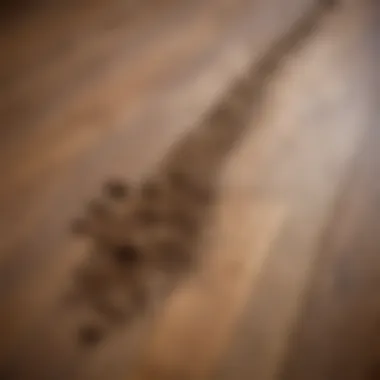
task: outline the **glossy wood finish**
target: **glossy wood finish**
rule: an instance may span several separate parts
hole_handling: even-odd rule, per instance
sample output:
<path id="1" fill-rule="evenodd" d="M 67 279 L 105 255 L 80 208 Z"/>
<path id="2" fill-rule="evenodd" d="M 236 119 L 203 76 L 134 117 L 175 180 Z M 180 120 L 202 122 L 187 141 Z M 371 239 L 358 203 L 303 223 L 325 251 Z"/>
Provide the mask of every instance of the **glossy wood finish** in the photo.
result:
<path id="1" fill-rule="evenodd" d="M 372 18 L 374 7 L 369 1 L 343 0 L 340 8 L 327 18 L 315 36 L 288 61 L 271 83 L 269 95 L 260 115 L 252 115 L 253 132 L 232 158 L 226 171 L 217 218 L 206 235 L 204 268 L 177 288 L 160 314 L 124 331 L 96 353 L 88 354 L 74 347 L 59 312 L 53 311 L 56 298 L 81 256 L 81 247 L 66 230 L 70 219 L 80 213 L 85 202 L 97 194 L 103 180 L 118 175 L 133 181 L 148 172 L 178 138 L 195 125 L 206 108 L 217 101 L 228 84 L 250 61 L 254 61 L 312 5 L 312 1 L 291 0 L 286 7 L 274 0 L 145 1 L 147 2 L 103 1 L 43 2 L 23 13 L 11 12 L 2 25 L 0 41 L 5 59 L 0 59 L 0 168 L 2 179 L 0 191 L 0 332 L 3 338 L 0 347 L 0 378 L 7 379 L 21 362 L 25 379 L 126 379 L 197 379 L 214 377 L 224 379 L 376 379 L 377 341 L 369 338 L 376 333 L 376 217 L 377 191 L 376 130 L 372 105 L 374 24 Z"/>

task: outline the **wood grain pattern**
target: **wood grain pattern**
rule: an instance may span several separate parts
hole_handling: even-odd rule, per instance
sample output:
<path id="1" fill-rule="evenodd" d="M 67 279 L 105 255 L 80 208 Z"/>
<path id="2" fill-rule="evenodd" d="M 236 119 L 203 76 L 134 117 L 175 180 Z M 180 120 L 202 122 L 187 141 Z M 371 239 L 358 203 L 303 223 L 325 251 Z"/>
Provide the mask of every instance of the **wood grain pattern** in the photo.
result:
<path id="1" fill-rule="evenodd" d="M 256 127 L 227 166 L 217 215 L 204 243 L 205 261 L 204 268 L 176 290 L 159 316 L 141 321 L 133 331 L 123 331 L 99 351 L 87 356 L 70 342 L 70 326 L 62 323 L 59 311 L 54 310 L 54 300 L 84 251 L 81 244 L 72 240 L 67 229 L 70 219 L 81 212 L 84 203 L 95 195 L 104 179 L 117 175 L 134 181 L 149 171 L 175 141 L 196 124 L 206 109 L 218 100 L 230 81 L 252 61 L 259 59 L 269 46 L 312 5 L 314 1 L 292 0 L 285 6 L 278 0 L 146 1 L 142 2 L 108 1 L 74 1 L 41 2 L 9 18 L 1 26 L 0 42 L 5 59 L 0 59 L 0 170 L 2 181 L 0 192 L 0 370 L 0 378 L 8 379 L 15 368 L 21 366 L 21 379 L 198 379 L 202 378 L 241 379 L 376 379 L 378 341 L 369 337 L 377 332 L 376 282 L 376 217 L 377 192 L 376 127 L 367 135 L 372 118 L 370 52 L 375 32 L 370 21 L 374 5 L 369 1 L 347 0 L 326 21 L 310 43 L 286 63 L 270 88 L 262 112 L 251 120 Z M 336 201 L 341 193 L 345 195 L 336 212 Z M 363 360 L 353 360 L 363 351 Z"/>

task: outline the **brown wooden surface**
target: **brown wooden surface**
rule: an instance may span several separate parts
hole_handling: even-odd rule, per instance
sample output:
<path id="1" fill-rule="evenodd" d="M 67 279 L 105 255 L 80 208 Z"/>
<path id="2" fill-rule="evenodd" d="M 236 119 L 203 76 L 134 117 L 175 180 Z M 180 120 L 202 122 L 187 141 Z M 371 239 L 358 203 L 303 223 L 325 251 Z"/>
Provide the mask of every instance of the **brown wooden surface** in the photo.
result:
<path id="1" fill-rule="evenodd" d="M 102 181 L 117 174 L 133 180 L 147 172 L 182 133 L 191 128 L 210 104 L 216 102 L 231 79 L 250 61 L 255 61 L 314 1 L 307 1 L 247 0 L 169 1 L 124 2 L 72 1 L 42 2 L 24 12 L 10 12 L 1 26 L 0 93 L 0 235 L 0 378 L 7 379 L 19 364 L 24 379 L 194 379 L 214 377 L 224 379 L 333 379 L 378 379 L 378 315 L 377 220 L 378 162 L 376 152 L 378 138 L 373 111 L 375 71 L 372 65 L 376 34 L 372 17 L 375 9 L 371 1 L 347 0 L 323 22 L 321 30 L 287 62 L 272 83 L 262 114 L 252 117 L 253 132 L 231 160 L 227 168 L 216 219 L 207 236 L 204 267 L 176 290 L 160 315 L 116 336 L 109 344 L 93 354 L 82 353 L 73 343 L 59 313 L 51 312 L 55 300 L 82 251 L 66 230 L 70 219 L 80 213 L 85 202 L 97 194 Z"/>

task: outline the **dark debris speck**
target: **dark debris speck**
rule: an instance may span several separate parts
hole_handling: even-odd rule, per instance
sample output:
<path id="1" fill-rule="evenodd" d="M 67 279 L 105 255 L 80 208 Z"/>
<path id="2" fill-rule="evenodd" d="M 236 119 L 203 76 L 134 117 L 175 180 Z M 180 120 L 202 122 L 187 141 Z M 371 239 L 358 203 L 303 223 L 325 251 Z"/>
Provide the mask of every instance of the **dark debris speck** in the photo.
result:
<path id="1" fill-rule="evenodd" d="M 106 195 L 114 199 L 119 200 L 123 199 L 127 197 L 129 193 L 129 187 L 127 184 L 120 180 L 110 180 L 105 184 L 104 189 Z"/>
<path id="2" fill-rule="evenodd" d="M 117 262 L 124 265 L 131 265 L 135 264 L 140 261 L 141 255 L 139 248 L 133 244 L 126 244 L 118 246 L 117 246 L 113 248 L 113 254 Z"/>
<path id="3" fill-rule="evenodd" d="M 103 329 L 99 326 L 91 324 L 89 324 L 81 327 L 78 332 L 78 338 L 81 344 L 85 345 L 86 346 L 94 346 L 98 344 L 102 341 L 104 337 L 104 333 Z"/>

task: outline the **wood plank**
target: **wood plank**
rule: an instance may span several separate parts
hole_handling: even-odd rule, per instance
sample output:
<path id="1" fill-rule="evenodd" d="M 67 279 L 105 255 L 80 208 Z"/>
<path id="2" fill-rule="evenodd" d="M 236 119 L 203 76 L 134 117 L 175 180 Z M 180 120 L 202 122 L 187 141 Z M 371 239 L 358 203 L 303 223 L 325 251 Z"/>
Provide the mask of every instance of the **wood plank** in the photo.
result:
<path id="1" fill-rule="evenodd" d="M 282 372 L 282 379 L 303 379 L 307 373 L 309 379 L 328 379 L 340 380 L 377 379 L 379 375 L 379 342 L 378 335 L 379 305 L 377 293 L 379 289 L 378 253 L 379 243 L 378 235 L 379 215 L 378 211 L 379 193 L 379 166 L 378 153 L 379 130 L 377 122 L 376 96 L 372 101 L 370 130 L 357 155 L 355 162 L 337 203 L 320 245 L 319 259 L 315 266 L 306 299 L 292 338 L 288 356 Z M 368 67 L 372 76 L 375 71 L 375 58 L 378 54 L 378 6 L 373 21 L 373 35 L 369 41 L 373 66 Z M 374 97 L 377 93 L 379 82 L 375 77 L 369 89 Z"/>
<path id="2" fill-rule="evenodd" d="M 368 26 L 369 8 L 365 9 L 361 3 L 347 2 L 325 25 L 312 43 L 297 56 L 278 85 L 276 109 L 276 114 L 269 118 L 272 129 L 275 122 L 286 131 L 284 125 L 297 125 L 285 140 L 272 162 L 271 169 L 264 167 L 263 176 L 256 185 L 262 194 L 278 194 L 289 208 L 289 216 L 280 234 L 272 246 L 268 259 L 252 292 L 237 335 L 216 376 L 223 379 L 276 379 L 288 349 L 288 339 L 302 307 L 310 275 L 313 271 L 318 252 L 319 241 L 342 183 L 369 125 L 369 103 L 371 99 L 368 90 L 369 77 L 364 77 L 362 72 L 368 72 L 369 45 L 367 39 L 371 35 Z M 299 378 L 308 379 L 312 377 L 312 370 L 305 370 Z"/>

